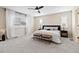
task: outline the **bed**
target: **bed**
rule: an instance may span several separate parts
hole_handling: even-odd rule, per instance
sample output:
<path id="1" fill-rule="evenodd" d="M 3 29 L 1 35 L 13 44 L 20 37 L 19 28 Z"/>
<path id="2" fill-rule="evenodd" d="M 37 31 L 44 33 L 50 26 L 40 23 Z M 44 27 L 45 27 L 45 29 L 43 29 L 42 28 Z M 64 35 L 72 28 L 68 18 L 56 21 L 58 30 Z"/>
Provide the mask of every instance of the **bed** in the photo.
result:
<path id="1" fill-rule="evenodd" d="M 33 39 L 39 39 L 43 40 L 50 41 L 57 43 L 61 43 L 60 30 L 61 30 L 60 25 L 43 25 L 42 30 L 38 30 L 33 33 Z"/>

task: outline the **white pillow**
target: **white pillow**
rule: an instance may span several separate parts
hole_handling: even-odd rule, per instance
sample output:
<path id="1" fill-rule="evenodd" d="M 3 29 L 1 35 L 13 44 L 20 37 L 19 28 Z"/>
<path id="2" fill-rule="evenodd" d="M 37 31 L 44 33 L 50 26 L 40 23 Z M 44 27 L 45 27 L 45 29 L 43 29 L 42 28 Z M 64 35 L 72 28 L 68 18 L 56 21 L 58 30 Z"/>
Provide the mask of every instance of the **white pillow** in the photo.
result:
<path id="1" fill-rule="evenodd" d="M 58 27 L 51 27 L 51 30 L 58 30 Z"/>
<path id="2" fill-rule="evenodd" d="M 58 30 L 58 27 L 44 27 L 44 30 Z"/>
<path id="3" fill-rule="evenodd" d="M 52 29 L 49 27 L 44 27 L 45 30 Z"/>

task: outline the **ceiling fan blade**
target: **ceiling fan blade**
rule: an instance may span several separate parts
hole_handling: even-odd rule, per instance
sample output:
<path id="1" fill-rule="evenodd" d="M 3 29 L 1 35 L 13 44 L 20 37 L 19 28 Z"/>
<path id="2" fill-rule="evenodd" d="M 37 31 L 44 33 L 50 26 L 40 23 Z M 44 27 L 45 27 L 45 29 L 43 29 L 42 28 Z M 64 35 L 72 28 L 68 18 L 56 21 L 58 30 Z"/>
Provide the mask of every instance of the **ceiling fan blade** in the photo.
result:
<path id="1" fill-rule="evenodd" d="M 39 9 L 43 8 L 45 6 L 40 6 Z"/>
<path id="2" fill-rule="evenodd" d="M 38 10 L 39 8 L 40 7 L 36 6 L 35 10 Z"/>
<path id="3" fill-rule="evenodd" d="M 39 9 L 38 12 L 39 13 L 40 13 Z"/>

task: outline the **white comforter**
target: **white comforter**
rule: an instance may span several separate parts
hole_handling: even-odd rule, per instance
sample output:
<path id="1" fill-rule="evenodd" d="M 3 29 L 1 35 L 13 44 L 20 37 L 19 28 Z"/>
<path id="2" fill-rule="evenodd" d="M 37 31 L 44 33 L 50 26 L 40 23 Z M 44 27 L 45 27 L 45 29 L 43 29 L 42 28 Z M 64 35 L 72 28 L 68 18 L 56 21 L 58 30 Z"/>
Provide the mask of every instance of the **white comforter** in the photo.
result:
<path id="1" fill-rule="evenodd" d="M 52 41 L 56 42 L 57 43 L 61 43 L 60 35 L 60 31 L 56 30 L 53 31 L 49 30 L 38 30 L 33 33 L 35 34 L 36 33 L 45 34 L 52 35 Z"/>

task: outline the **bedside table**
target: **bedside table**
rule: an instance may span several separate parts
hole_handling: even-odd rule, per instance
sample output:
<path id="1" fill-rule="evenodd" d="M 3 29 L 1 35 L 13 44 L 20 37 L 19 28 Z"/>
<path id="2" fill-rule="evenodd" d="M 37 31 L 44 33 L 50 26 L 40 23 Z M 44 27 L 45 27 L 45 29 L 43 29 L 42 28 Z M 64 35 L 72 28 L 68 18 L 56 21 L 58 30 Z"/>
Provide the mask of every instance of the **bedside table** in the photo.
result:
<path id="1" fill-rule="evenodd" d="M 64 30 L 61 30 L 61 37 L 68 37 L 68 31 Z"/>

